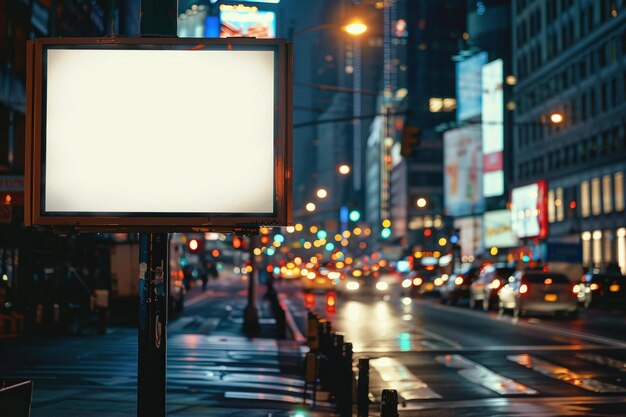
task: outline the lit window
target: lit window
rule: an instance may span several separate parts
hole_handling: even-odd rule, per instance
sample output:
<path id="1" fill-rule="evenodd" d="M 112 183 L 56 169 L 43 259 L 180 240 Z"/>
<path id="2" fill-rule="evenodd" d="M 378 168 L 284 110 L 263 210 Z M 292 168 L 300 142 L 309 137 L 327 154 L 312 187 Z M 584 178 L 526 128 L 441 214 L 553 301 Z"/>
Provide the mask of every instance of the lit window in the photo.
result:
<path id="1" fill-rule="evenodd" d="M 583 266 L 587 266 L 586 267 L 590 266 L 591 258 L 590 254 L 591 250 L 591 233 L 587 231 L 588 232 L 583 232 L 581 236 L 582 240 L 583 260 Z"/>
<path id="2" fill-rule="evenodd" d="M 622 274 L 626 274 L 626 228 L 617 229 L 616 236 L 617 234 L 617 260 Z"/>
<path id="3" fill-rule="evenodd" d="M 432 112 L 441 112 L 443 108 L 443 99 L 441 98 L 430 98 L 429 101 L 429 111 Z"/>
<path id="4" fill-rule="evenodd" d="M 456 109 L 456 99 L 454 98 L 444 98 L 443 101 L 443 110 L 447 112 L 452 111 Z"/>
<path id="5" fill-rule="evenodd" d="M 612 196 L 611 179 L 611 175 L 606 175 L 602 177 L 602 187 L 603 209 L 604 213 L 610 213 L 612 210 Z"/>
<path id="6" fill-rule="evenodd" d="M 599 215 L 601 212 L 600 189 L 600 178 L 593 178 L 591 181 L 591 195 L 592 215 Z"/>
<path id="7" fill-rule="evenodd" d="M 616 172 L 614 175 L 614 182 L 615 196 L 614 200 L 615 202 L 615 211 L 624 211 L 624 197 L 623 176 L 623 172 Z"/>
<path id="8" fill-rule="evenodd" d="M 555 199 L 555 195 L 554 190 L 549 190 L 548 195 L 548 221 L 552 224 L 555 220 L 555 207 L 554 203 Z"/>
<path id="9" fill-rule="evenodd" d="M 556 211 L 556 220 L 560 222 L 564 220 L 564 213 L 563 192 L 563 188 L 559 186 L 556 190 L 556 197 L 555 201 Z"/>
<path id="10" fill-rule="evenodd" d="M 589 191 L 589 181 L 582 181 L 580 185 L 581 212 L 581 217 L 588 217 L 590 214 Z"/>
<path id="11" fill-rule="evenodd" d="M 593 239 L 593 263 L 594 267 L 600 267 L 602 262 L 602 232 L 599 230 L 595 230 L 592 235 Z"/>

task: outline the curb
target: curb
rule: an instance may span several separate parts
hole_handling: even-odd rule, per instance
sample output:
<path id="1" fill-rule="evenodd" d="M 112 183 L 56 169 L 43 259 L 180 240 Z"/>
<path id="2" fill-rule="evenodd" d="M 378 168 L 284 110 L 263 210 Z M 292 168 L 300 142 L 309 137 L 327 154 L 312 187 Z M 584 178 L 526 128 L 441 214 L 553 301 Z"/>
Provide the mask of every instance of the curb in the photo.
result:
<path id="1" fill-rule="evenodd" d="M 302 343 L 305 343 L 307 339 L 306 339 L 301 331 L 298 327 L 292 314 L 287 302 L 285 294 L 279 294 L 279 300 L 281 308 L 285 311 L 285 316 L 286 322 L 289 327 L 295 341 Z"/>

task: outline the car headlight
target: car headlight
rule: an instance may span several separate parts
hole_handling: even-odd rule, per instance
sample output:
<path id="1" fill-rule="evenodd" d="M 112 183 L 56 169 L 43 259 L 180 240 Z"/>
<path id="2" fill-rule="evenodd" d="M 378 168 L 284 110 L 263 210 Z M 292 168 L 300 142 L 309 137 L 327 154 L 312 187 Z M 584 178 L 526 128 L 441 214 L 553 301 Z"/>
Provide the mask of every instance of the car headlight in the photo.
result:
<path id="1" fill-rule="evenodd" d="M 387 283 L 385 282 L 377 282 L 376 285 L 376 289 L 380 291 L 386 291 L 388 288 L 389 287 Z"/>
<path id="2" fill-rule="evenodd" d="M 358 282 L 351 281 L 351 282 L 346 283 L 346 288 L 349 290 L 354 291 L 358 290 L 360 286 Z"/>

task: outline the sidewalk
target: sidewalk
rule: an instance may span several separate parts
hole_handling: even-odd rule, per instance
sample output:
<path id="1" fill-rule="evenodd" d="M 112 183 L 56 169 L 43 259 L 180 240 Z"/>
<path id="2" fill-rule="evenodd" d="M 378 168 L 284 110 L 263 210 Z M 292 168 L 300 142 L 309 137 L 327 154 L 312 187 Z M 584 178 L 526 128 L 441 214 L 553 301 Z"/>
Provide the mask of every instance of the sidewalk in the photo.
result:
<path id="1" fill-rule="evenodd" d="M 304 374 L 303 359 L 307 349 L 301 342 L 275 339 L 276 323 L 271 316 L 270 306 L 263 299 L 263 287 L 258 287 L 257 300 L 261 329 L 259 337 L 250 339 L 241 334 L 243 311 L 247 303 L 246 292 L 236 289 L 230 292 L 219 282 L 209 284 L 206 295 L 197 289 L 188 294 L 187 301 L 195 300 L 197 309 L 204 298 L 210 304 L 227 302 L 229 307 L 208 334 L 195 334 L 182 328 L 168 335 L 168 387 L 167 416 L 328 417 L 335 415 L 325 393 L 318 393 L 317 408 L 313 410 L 303 404 Z M 133 328 L 114 328 L 105 336 L 64 337 L 60 338 L 26 337 L 7 341 L 0 346 L 0 377 L 25 378 L 34 380 L 32 417 L 129 417 L 136 414 L 137 330 Z M 173 320 L 170 326 L 176 326 L 177 321 Z"/>

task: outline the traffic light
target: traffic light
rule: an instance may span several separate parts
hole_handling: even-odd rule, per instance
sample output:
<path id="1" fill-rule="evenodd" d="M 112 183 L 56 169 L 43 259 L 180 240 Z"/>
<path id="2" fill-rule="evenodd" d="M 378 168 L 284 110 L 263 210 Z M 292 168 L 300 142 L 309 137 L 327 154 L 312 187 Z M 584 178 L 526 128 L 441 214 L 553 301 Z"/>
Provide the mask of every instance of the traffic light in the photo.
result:
<path id="1" fill-rule="evenodd" d="M 266 245 L 270 242 L 270 237 L 266 235 L 262 235 L 260 239 L 261 244 Z"/>
<path id="2" fill-rule="evenodd" d="M 197 253 L 200 249 L 200 240 L 196 238 L 193 238 L 188 240 L 187 246 L 190 253 Z"/>
<path id="3" fill-rule="evenodd" d="M 211 254 L 214 258 L 218 258 L 220 255 L 220 253 L 219 249 L 213 249 L 211 253 Z"/>
<path id="4" fill-rule="evenodd" d="M 414 127 L 407 123 L 405 123 L 402 131 L 401 146 L 401 150 L 400 152 L 403 157 L 410 157 L 412 154 L 414 149 L 420 144 L 421 128 Z"/>

